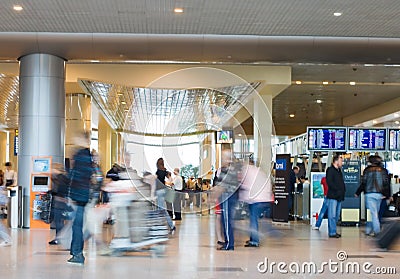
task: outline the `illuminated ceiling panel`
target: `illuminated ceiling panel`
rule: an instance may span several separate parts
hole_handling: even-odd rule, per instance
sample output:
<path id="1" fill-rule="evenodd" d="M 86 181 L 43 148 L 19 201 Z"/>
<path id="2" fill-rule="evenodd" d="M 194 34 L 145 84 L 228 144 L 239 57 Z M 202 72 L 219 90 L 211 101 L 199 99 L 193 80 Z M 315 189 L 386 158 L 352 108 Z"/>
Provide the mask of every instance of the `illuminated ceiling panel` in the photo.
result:
<path id="1" fill-rule="evenodd" d="M 186 135 L 221 129 L 225 123 L 232 118 L 235 114 L 246 102 L 261 83 L 257 82 L 215 89 L 174 89 L 140 88 L 117 85 L 81 79 L 80 84 L 91 96 L 113 128 L 117 130 L 148 135 Z"/>
<path id="2" fill-rule="evenodd" d="M 19 78 L 15 76 L 12 76 L 4 74 L 0 74 L 0 129 L 10 128 L 14 129 L 18 127 L 19 93 Z"/>

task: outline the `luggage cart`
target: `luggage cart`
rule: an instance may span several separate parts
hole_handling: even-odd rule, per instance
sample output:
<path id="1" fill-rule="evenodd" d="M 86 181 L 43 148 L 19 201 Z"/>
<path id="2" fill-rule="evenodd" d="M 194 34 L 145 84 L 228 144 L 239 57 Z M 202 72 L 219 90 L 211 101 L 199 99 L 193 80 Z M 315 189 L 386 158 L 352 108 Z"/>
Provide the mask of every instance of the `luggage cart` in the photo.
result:
<path id="1" fill-rule="evenodd" d="M 109 191 L 110 195 L 110 201 L 111 209 L 115 217 L 115 224 L 113 225 L 114 235 L 109 246 L 110 251 L 109 255 L 120 256 L 127 252 L 148 251 L 154 256 L 161 256 L 165 251 L 165 244 L 168 240 L 168 236 L 169 232 L 164 211 L 157 208 L 155 200 L 150 193 L 150 185 L 143 184 L 143 186 L 134 188 L 129 191 L 128 190 L 113 192 Z"/>

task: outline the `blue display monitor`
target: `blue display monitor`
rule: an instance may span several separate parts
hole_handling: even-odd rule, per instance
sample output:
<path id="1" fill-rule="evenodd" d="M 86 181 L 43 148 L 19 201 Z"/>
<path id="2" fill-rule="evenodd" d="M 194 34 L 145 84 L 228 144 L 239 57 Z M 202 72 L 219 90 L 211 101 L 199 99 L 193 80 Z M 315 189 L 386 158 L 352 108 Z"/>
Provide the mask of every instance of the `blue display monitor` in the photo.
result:
<path id="1" fill-rule="evenodd" d="M 346 152 L 346 137 L 347 129 L 344 127 L 307 127 L 307 146 L 309 151 L 329 151 Z"/>
<path id="2" fill-rule="evenodd" d="M 232 144 L 234 143 L 233 130 L 223 130 L 221 131 L 217 131 L 216 134 L 216 143 L 219 144 Z"/>
<path id="3" fill-rule="evenodd" d="M 389 138 L 388 145 L 389 151 L 400 151 L 400 129 L 396 129 L 390 128 L 388 131 Z"/>
<path id="4" fill-rule="evenodd" d="M 349 128 L 349 137 L 348 141 L 349 145 L 348 150 L 351 151 L 386 151 L 386 128 Z"/>

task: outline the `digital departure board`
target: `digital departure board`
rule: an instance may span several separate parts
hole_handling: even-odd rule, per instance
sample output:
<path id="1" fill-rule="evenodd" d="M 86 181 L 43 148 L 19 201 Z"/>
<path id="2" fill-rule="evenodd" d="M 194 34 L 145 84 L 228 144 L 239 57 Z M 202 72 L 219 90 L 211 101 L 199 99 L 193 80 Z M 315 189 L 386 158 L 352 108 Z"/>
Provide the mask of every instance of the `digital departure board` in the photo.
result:
<path id="1" fill-rule="evenodd" d="M 349 151 L 384 151 L 386 148 L 386 128 L 349 128 L 349 140 L 348 138 L 349 146 Z"/>
<path id="2" fill-rule="evenodd" d="M 389 151 L 400 151 L 400 129 L 394 129 L 390 128 L 388 134 L 389 132 Z"/>
<path id="3" fill-rule="evenodd" d="M 307 131 L 308 151 L 333 151 L 346 152 L 346 133 L 347 129 L 344 127 L 308 127 Z"/>

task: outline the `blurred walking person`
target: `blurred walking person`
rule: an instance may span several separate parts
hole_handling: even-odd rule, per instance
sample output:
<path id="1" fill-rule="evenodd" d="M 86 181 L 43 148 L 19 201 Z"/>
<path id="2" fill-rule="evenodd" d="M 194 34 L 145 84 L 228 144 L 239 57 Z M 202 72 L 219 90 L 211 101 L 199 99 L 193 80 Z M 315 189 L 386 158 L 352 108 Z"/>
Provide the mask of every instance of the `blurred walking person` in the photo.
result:
<path id="1" fill-rule="evenodd" d="M 172 219 L 166 209 L 166 204 L 165 200 L 166 190 L 165 182 L 167 175 L 167 171 L 164 165 L 164 161 L 163 158 L 159 158 L 156 163 L 157 167 L 156 176 L 157 176 L 156 185 L 156 189 L 157 203 L 159 210 L 164 210 L 166 219 L 171 231 L 171 232 L 175 230 L 175 227 L 172 221 Z"/>
<path id="2" fill-rule="evenodd" d="M 66 221 L 65 213 L 68 209 L 67 200 L 68 196 L 68 192 L 70 181 L 66 173 L 62 164 L 57 163 L 53 164 L 52 177 L 52 187 L 51 191 L 53 199 L 52 200 L 52 213 L 55 224 L 56 230 L 56 235 L 54 239 L 49 242 L 49 245 L 58 245 L 59 243 L 58 237 L 60 233 L 64 227 L 65 219 Z"/>
<path id="3" fill-rule="evenodd" d="M 259 233 L 259 219 L 262 213 L 271 210 L 274 200 L 274 196 L 271 181 L 267 174 L 254 165 L 254 161 L 250 160 L 249 165 L 243 166 L 242 173 L 242 177 L 243 177 L 239 192 L 239 200 L 245 202 L 249 205 L 250 221 L 249 227 L 250 239 L 246 242 L 245 247 L 259 247 L 260 242 Z"/>
<path id="4" fill-rule="evenodd" d="M 90 137 L 88 133 L 84 133 L 81 137 L 76 139 L 77 141 L 78 149 L 76 153 L 73 157 L 73 167 L 71 171 L 71 176 L 70 197 L 76 208 L 72 228 L 72 237 L 70 253 L 72 256 L 68 261 L 69 263 L 84 264 L 85 258 L 83 255 L 84 242 L 83 231 L 83 225 L 85 206 L 89 202 L 91 179 L 94 172 L 92 157 L 89 147 L 90 143 Z"/>
<path id="5" fill-rule="evenodd" d="M 181 176 L 180 175 L 180 171 L 179 167 L 174 169 L 174 174 L 175 176 L 173 180 L 173 187 L 176 192 L 174 204 L 174 211 L 175 219 L 173 220 L 180 221 L 182 220 L 182 213 L 181 215 L 182 208 L 181 208 L 183 197 L 183 192 L 182 194 L 183 186 L 183 180 Z"/>
<path id="6" fill-rule="evenodd" d="M 2 221 L 0 221 L 0 239 L 2 239 L 1 243 L 0 241 L 0 246 L 3 247 L 7 246 L 11 246 L 12 242 L 12 239 L 9 233 L 8 234 L 8 230 L 4 225 Z M 8 202 L 8 195 L 7 190 L 5 186 L 0 186 L 0 206 L 6 206 Z"/>
<path id="7" fill-rule="evenodd" d="M 390 196 L 391 189 L 390 188 L 390 177 L 387 170 L 383 167 L 382 162 L 382 158 L 379 156 L 370 156 L 369 161 L 370 165 L 364 170 L 360 187 L 356 190 L 356 198 L 362 193 L 360 192 L 365 192 L 365 196 L 366 206 L 370 212 L 372 221 L 367 222 L 366 230 L 366 234 L 371 236 L 375 236 L 379 234 L 380 230 L 379 211 L 382 201 Z"/>

